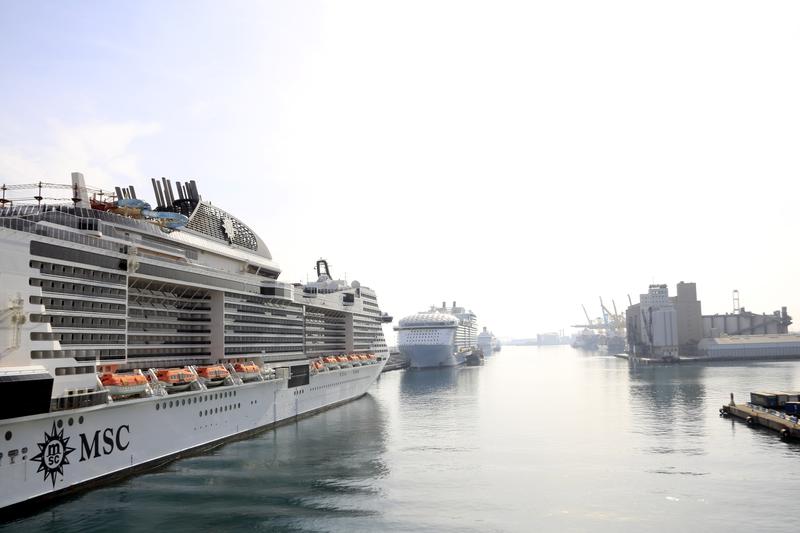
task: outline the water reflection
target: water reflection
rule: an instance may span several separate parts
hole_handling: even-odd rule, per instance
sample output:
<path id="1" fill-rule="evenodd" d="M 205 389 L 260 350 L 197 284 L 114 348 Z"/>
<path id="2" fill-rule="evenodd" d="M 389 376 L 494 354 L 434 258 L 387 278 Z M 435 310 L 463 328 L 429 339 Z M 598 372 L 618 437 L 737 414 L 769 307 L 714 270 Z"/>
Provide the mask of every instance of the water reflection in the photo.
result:
<path id="1" fill-rule="evenodd" d="M 460 369 L 456 367 L 424 369 L 419 370 L 411 369 L 404 370 L 401 379 L 401 394 L 408 396 L 413 396 L 437 393 L 437 392 L 451 390 L 455 388 L 457 375 Z"/>
<path id="2" fill-rule="evenodd" d="M 477 395 L 481 367 L 471 367 L 461 366 L 454 367 L 419 370 L 406 369 L 403 373 L 400 383 L 401 397 L 412 401 L 419 396 L 437 397 L 447 397 L 450 393 L 469 397 Z"/>
<path id="3" fill-rule="evenodd" d="M 702 437 L 705 432 L 705 418 L 706 400 L 705 379 L 706 367 L 698 365 L 636 365 L 629 368 L 630 399 L 632 412 L 635 417 L 634 432 L 648 439 L 643 443 L 648 451 L 659 454 L 680 453 L 693 455 L 706 453 Z"/>

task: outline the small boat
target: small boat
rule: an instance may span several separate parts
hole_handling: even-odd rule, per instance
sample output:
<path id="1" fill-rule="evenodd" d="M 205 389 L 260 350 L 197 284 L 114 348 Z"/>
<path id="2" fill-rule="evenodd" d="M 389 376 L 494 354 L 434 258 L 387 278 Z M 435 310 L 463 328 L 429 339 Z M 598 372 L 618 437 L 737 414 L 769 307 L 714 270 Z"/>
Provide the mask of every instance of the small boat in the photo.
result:
<path id="1" fill-rule="evenodd" d="M 321 360 L 314 360 L 309 365 L 311 369 L 317 371 L 317 372 L 324 371 L 326 367 L 325 366 Z"/>
<path id="2" fill-rule="evenodd" d="M 215 387 L 221 385 L 230 375 L 229 371 L 225 369 L 223 365 L 214 365 L 210 366 L 202 366 L 197 368 L 197 371 L 200 378 L 207 387 Z"/>
<path id="3" fill-rule="evenodd" d="M 361 361 L 359 356 L 355 354 L 352 354 L 348 356 L 347 357 L 350 362 L 352 366 L 361 366 Z"/>
<path id="4" fill-rule="evenodd" d="M 326 356 L 323 360 L 326 366 L 331 369 L 338 369 L 339 367 L 339 363 L 338 359 L 334 356 Z"/>
<path id="5" fill-rule="evenodd" d="M 351 366 L 348 357 L 343 355 L 341 355 L 336 357 L 337 360 L 339 364 L 340 368 L 346 368 Z"/>
<path id="6" fill-rule="evenodd" d="M 369 364 L 369 360 L 370 361 L 367 355 L 365 354 L 361 354 L 360 353 L 359 358 L 362 362 L 362 364 Z"/>
<path id="7" fill-rule="evenodd" d="M 141 394 L 146 392 L 148 387 L 148 382 L 144 375 L 140 374 L 130 373 L 129 374 L 108 372 L 101 375 L 100 380 L 106 390 L 108 390 L 112 397 L 117 398 L 123 398 Z"/>
<path id="8" fill-rule="evenodd" d="M 239 376 L 243 381 L 253 381 L 259 379 L 261 375 L 261 371 L 259 367 L 254 363 L 250 362 L 250 363 L 234 363 L 234 369 Z"/>
<path id="9" fill-rule="evenodd" d="M 196 375 L 184 368 L 174 368 L 170 369 L 158 369 L 156 372 L 157 377 L 160 382 L 165 385 L 167 392 L 171 393 L 184 391 L 189 389 L 193 383 L 197 381 Z"/>

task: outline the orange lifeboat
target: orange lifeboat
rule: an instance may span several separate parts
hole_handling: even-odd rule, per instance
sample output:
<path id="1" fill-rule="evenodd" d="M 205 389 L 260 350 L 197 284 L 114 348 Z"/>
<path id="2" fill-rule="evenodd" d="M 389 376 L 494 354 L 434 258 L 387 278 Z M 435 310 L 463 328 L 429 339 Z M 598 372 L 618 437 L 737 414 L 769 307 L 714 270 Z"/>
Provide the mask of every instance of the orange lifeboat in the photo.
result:
<path id="1" fill-rule="evenodd" d="M 239 376 L 243 381 L 251 381 L 255 380 L 259 378 L 261 374 L 260 369 L 255 363 L 250 362 L 250 363 L 234 363 L 234 369 Z"/>
<path id="2" fill-rule="evenodd" d="M 324 369 L 325 367 L 321 360 L 315 360 L 313 363 L 313 368 L 314 368 L 318 371 L 320 371 Z"/>
<path id="3" fill-rule="evenodd" d="M 347 356 L 349 361 L 350 361 L 353 366 L 360 366 L 361 364 L 359 356 L 355 354 L 352 354 Z"/>
<path id="4" fill-rule="evenodd" d="M 170 369 L 158 369 L 156 373 L 158 380 L 165 385 L 168 392 L 178 392 L 187 390 L 197 379 L 195 375 L 187 369 L 183 368 L 174 368 Z"/>
<path id="5" fill-rule="evenodd" d="M 229 371 L 222 365 L 214 365 L 210 366 L 203 366 L 197 368 L 198 375 L 207 387 L 213 387 L 221 385 L 230 375 Z"/>
<path id="6" fill-rule="evenodd" d="M 337 358 L 334 356 L 327 356 L 323 358 L 323 361 L 326 366 L 327 367 L 331 369 L 338 369 L 339 362 Z"/>
<path id="7" fill-rule="evenodd" d="M 142 394 L 147 390 L 148 382 L 144 375 L 140 374 L 105 373 L 100 376 L 100 380 L 104 387 L 108 390 L 112 397 L 121 398 Z"/>
<path id="8" fill-rule="evenodd" d="M 359 359 L 363 361 L 368 362 L 369 360 L 368 356 L 364 354 L 360 354 L 362 355 L 359 355 Z"/>
<path id="9" fill-rule="evenodd" d="M 341 355 L 336 357 L 338 362 L 339 362 L 340 366 L 344 367 L 346 366 L 350 366 L 350 362 L 347 356 Z"/>

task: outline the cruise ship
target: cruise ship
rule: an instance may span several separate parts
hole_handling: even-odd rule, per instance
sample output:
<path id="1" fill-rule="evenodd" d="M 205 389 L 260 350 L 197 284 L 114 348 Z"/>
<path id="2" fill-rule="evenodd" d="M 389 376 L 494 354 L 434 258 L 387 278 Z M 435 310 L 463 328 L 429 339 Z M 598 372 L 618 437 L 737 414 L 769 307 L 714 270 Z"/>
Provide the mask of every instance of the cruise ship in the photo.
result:
<path id="1" fill-rule="evenodd" d="M 72 184 L 2 185 L 0 204 L 0 419 L 0 514 L 152 467 L 362 396 L 379 375 L 389 356 L 381 327 L 392 318 L 380 311 L 374 291 L 357 283 L 333 279 L 326 260 L 316 261 L 317 281 L 305 284 L 279 282 L 280 269 L 262 239 L 239 219 L 200 197 L 195 182 L 152 181 L 156 207 L 138 198 L 132 185 L 109 193 L 86 187 L 81 173 L 72 173 Z"/>
<path id="2" fill-rule="evenodd" d="M 493 352 L 500 351 L 501 347 L 499 340 L 494 334 L 485 327 L 484 327 L 482 332 L 477 337 L 477 343 L 484 355 L 491 355 Z"/>
<path id="3" fill-rule="evenodd" d="M 476 316 L 473 312 L 457 306 L 455 301 L 449 309 L 444 301 L 441 308 L 432 307 L 428 312 L 423 312 L 408 316 L 400 320 L 399 325 L 395 328 L 398 332 L 398 347 L 403 355 L 409 359 L 411 368 L 432 368 L 456 366 L 462 364 L 477 346 L 477 337 Z"/>

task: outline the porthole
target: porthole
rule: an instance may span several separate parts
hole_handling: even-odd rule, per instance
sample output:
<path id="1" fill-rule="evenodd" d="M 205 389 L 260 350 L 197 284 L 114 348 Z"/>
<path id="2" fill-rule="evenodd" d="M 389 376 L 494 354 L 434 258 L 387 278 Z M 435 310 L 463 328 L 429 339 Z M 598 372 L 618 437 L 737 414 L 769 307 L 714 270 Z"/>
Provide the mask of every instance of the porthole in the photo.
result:
<path id="1" fill-rule="evenodd" d="M 74 424 L 74 420 L 71 416 L 68 420 L 68 425 L 71 426 Z"/>
<path id="2" fill-rule="evenodd" d="M 63 426 L 63 421 L 59 419 L 57 422 L 57 424 L 58 428 L 62 428 Z"/>
<path id="3" fill-rule="evenodd" d="M 169 407 L 172 408 L 173 406 L 173 402 L 171 399 L 169 402 Z"/>
<path id="4" fill-rule="evenodd" d="M 157 403 L 156 406 L 156 410 L 160 410 L 160 404 Z"/>
<path id="5" fill-rule="evenodd" d="M 202 417 L 203 415 L 202 411 L 199 412 L 199 417 Z"/>
<path id="6" fill-rule="evenodd" d="M 7 441 L 11 440 L 12 436 L 12 432 L 10 431 L 6 431 L 5 436 L 5 440 Z"/>
<path id="7" fill-rule="evenodd" d="M 83 424 L 84 421 L 84 417 L 82 416 L 80 416 L 78 420 L 79 425 L 80 424 Z"/>

